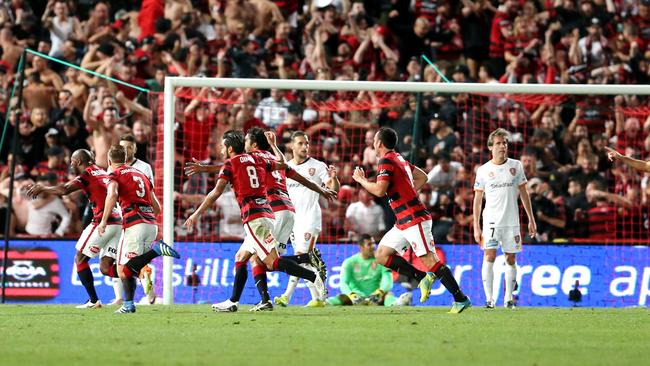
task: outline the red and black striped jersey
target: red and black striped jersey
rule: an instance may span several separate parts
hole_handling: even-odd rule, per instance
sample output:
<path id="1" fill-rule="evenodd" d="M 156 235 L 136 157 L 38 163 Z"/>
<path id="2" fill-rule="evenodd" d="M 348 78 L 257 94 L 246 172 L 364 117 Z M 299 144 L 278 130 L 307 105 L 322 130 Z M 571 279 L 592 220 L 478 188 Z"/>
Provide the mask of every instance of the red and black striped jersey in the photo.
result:
<path id="1" fill-rule="evenodd" d="M 377 181 L 389 181 L 389 185 L 386 194 L 389 199 L 389 203 L 396 217 L 396 228 L 402 230 L 427 220 L 431 220 L 430 214 L 420 200 L 413 183 L 413 166 L 408 162 L 398 153 L 391 151 L 384 156 L 379 162 L 378 170 Z"/>
<path id="2" fill-rule="evenodd" d="M 275 166 L 275 162 L 263 159 L 254 155 L 246 154 L 241 154 L 228 159 L 225 163 L 219 175 L 219 179 L 223 179 L 231 184 L 241 210 L 242 223 L 246 223 L 255 219 L 264 217 L 269 218 L 275 218 L 267 198 L 266 187 L 267 175 L 270 175 Z"/>
<path id="3" fill-rule="evenodd" d="M 109 175 L 106 171 L 95 165 L 90 165 L 79 175 L 71 182 L 76 185 L 87 195 L 93 214 L 92 223 L 99 223 L 103 216 L 105 201 L 107 194 L 107 186 L 109 181 Z M 114 207 L 108 220 L 107 224 L 122 224 L 122 218 L 118 209 Z"/>
<path id="4" fill-rule="evenodd" d="M 119 183 L 118 196 L 118 201 L 121 207 L 124 219 L 123 227 L 127 228 L 140 223 L 153 224 L 157 223 L 151 200 L 151 195 L 153 187 L 148 177 L 137 169 L 126 165 L 122 165 L 113 171 L 109 176 L 110 180 Z"/>
<path id="5" fill-rule="evenodd" d="M 267 175 L 265 184 L 267 197 L 272 210 L 276 212 L 288 210 L 295 213 L 295 209 L 287 190 L 286 181 L 287 174 L 290 169 L 289 167 L 286 171 L 282 170 L 276 170 Z M 261 158 L 265 160 L 276 161 L 275 155 L 267 151 L 255 150 L 250 152 L 250 154 Z"/>

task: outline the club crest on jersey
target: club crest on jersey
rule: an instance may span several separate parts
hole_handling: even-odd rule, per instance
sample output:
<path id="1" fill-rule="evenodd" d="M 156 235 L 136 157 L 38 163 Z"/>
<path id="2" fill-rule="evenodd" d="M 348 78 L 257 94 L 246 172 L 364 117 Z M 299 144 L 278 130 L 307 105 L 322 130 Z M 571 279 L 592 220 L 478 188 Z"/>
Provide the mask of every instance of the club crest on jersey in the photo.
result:
<path id="1" fill-rule="evenodd" d="M 510 168 L 509 171 L 513 177 L 514 176 L 516 175 L 516 169 L 514 168 Z"/>
<path id="2" fill-rule="evenodd" d="M 491 171 L 491 172 L 488 173 L 489 178 L 494 178 L 495 174 L 495 173 Z"/>
<path id="3" fill-rule="evenodd" d="M 270 244 L 273 243 L 274 239 L 273 235 L 269 233 L 265 238 L 264 240 L 266 244 Z"/>
<path id="4" fill-rule="evenodd" d="M 88 249 L 93 253 L 96 254 L 100 252 L 100 248 L 96 246 L 92 246 Z"/>
<path id="5" fill-rule="evenodd" d="M 130 259 L 131 259 L 137 256 L 138 254 L 135 252 L 128 252 L 126 255 L 127 258 Z"/>
<path id="6" fill-rule="evenodd" d="M 304 236 L 305 240 L 308 241 L 310 240 L 312 235 L 310 234 L 312 233 L 305 233 Z"/>
<path id="7" fill-rule="evenodd" d="M 314 176 L 316 171 L 316 169 L 314 168 L 310 168 L 309 167 L 308 172 L 310 176 Z"/>

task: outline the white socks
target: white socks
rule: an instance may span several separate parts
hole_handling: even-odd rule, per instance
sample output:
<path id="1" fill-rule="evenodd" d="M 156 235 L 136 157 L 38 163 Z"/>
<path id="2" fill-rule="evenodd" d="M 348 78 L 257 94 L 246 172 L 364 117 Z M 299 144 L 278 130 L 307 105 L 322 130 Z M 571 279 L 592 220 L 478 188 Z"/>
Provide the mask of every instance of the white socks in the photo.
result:
<path id="1" fill-rule="evenodd" d="M 512 266 L 506 263 L 505 272 L 505 291 L 504 304 L 513 299 L 513 296 L 512 296 L 517 274 L 517 269 L 516 264 Z"/>
<path id="2" fill-rule="evenodd" d="M 287 287 L 283 295 L 287 297 L 288 302 L 290 302 L 292 296 L 300 279 L 290 275 Z M 320 300 L 318 295 L 318 291 L 316 290 L 314 284 L 308 281 L 304 281 L 309 290 L 312 298 L 312 300 Z M 311 271 L 316 272 L 315 268 L 308 264 L 299 264 L 303 267 Z"/>
<path id="3" fill-rule="evenodd" d="M 112 279 L 115 298 L 117 300 L 123 300 L 124 296 L 124 290 L 122 282 L 120 278 L 114 278 Z"/>
<path id="4" fill-rule="evenodd" d="M 494 302 L 493 292 L 494 272 L 493 268 L 494 266 L 494 262 L 489 262 L 484 257 L 482 268 L 482 278 L 484 291 L 485 293 L 486 301 L 490 301 Z"/>

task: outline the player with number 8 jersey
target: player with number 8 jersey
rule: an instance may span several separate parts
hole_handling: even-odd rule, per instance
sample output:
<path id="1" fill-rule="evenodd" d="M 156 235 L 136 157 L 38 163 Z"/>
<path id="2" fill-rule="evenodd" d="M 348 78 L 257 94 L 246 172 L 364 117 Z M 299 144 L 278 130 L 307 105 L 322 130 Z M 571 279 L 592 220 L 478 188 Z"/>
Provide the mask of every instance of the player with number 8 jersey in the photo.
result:
<path id="1" fill-rule="evenodd" d="M 213 305 L 213 310 L 220 312 L 232 312 L 237 311 L 239 300 L 247 278 L 247 272 L 246 263 L 253 255 L 257 255 L 270 271 L 282 271 L 305 279 L 311 282 L 316 286 L 321 297 L 326 292 L 323 282 L 315 273 L 301 267 L 294 261 L 285 257 L 279 257 L 277 249 L 278 242 L 273 235 L 274 217 L 271 207 L 268 202 L 265 183 L 268 175 L 273 171 L 288 168 L 285 163 L 266 160 L 254 155 L 246 153 L 246 145 L 250 145 L 250 136 L 246 136 L 240 131 L 230 130 L 223 135 L 222 154 L 228 158 L 220 172 L 215 188 L 209 193 L 196 211 L 186 220 L 185 224 L 190 230 L 204 211 L 213 205 L 223 192 L 227 184 L 231 184 L 240 207 L 242 220 L 246 233 L 246 237 L 235 257 L 235 279 L 233 287 L 233 293 L 230 299 Z"/>

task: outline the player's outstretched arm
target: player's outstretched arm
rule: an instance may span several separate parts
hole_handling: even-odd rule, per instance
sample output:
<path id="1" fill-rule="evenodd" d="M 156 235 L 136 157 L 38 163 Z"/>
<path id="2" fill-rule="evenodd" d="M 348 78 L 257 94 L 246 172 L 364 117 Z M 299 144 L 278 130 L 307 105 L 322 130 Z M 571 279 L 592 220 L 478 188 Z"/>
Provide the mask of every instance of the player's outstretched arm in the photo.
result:
<path id="1" fill-rule="evenodd" d="M 529 195 L 527 191 L 526 184 L 521 184 L 519 187 L 520 198 L 522 202 L 529 221 L 528 225 L 529 235 L 533 238 L 536 234 L 536 223 L 535 218 L 533 214 L 531 201 Z"/>
<path id="2" fill-rule="evenodd" d="M 277 160 L 281 162 L 286 163 L 286 158 L 284 154 L 282 153 L 277 145 L 276 140 L 276 136 L 275 132 L 271 131 L 266 131 L 264 134 L 272 149 Z"/>
<path id="3" fill-rule="evenodd" d="M 360 167 L 356 167 L 353 173 L 353 179 L 361 185 L 365 189 L 370 193 L 378 197 L 382 197 L 385 196 L 389 186 L 389 180 L 383 180 L 376 182 L 372 182 L 368 180 L 365 176 L 364 170 Z"/>
<path id="4" fill-rule="evenodd" d="M 208 165 L 201 162 L 193 157 L 191 162 L 186 162 L 184 169 L 186 175 L 191 176 L 195 174 L 204 173 L 219 173 L 222 165 Z"/>
<path id="5" fill-rule="evenodd" d="M 203 212 L 213 205 L 222 194 L 228 182 L 225 179 L 219 178 L 215 187 L 205 198 L 197 210 L 188 218 L 184 224 L 188 229 L 192 229 Z"/>
<path id="6" fill-rule="evenodd" d="M 413 176 L 413 181 L 416 191 L 418 191 L 426 184 L 428 180 L 428 176 L 427 175 L 423 170 L 418 167 L 414 166 L 412 166 Z"/>
<path id="7" fill-rule="evenodd" d="M 34 199 L 42 193 L 46 193 L 58 196 L 68 195 L 80 189 L 80 187 L 73 181 L 72 181 L 54 186 L 44 186 L 40 184 L 32 184 L 27 186 L 27 196 Z"/>
<path id="8" fill-rule="evenodd" d="M 329 201 L 337 198 L 337 193 L 329 189 L 321 187 L 311 180 L 303 176 L 299 173 L 292 169 L 287 169 L 287 178 L 294 180 L 300 184 L 326 198 Z"/>
<path id="9" fill-rule="evenodd" d="M 475 190 L 474 198 L 473 203 L 473 218 L 474 238 L 476 242 L 480 245 L 482 245 L 481 236 L 482 238 L 482 230 L 480 224 L 480 220 L 482 208 L 483 194 L 485 193 L 481 190 Z"/>
<path id="10" fill-rule="evenodd" d="M 650 162 L 645 161 L 632 158 L 621 154 L 617 151 L 609 147 L 605 147 L 606 152 L 608 157 L 610 161 L 620 161 L 626 165 L 638 171 L 645 172 L 650 172 Z"/>
<path id="11" fill-rule="evenodd" d="M 119 184 L 115 181 L 111 181 L 107 187 L 107 195 L 105 201 L 104 210 L 101 221 L 97 228 L 100 236 L 103 236 L 109 218 L 114 207 L 117 201 L 118 195 Z"/>

